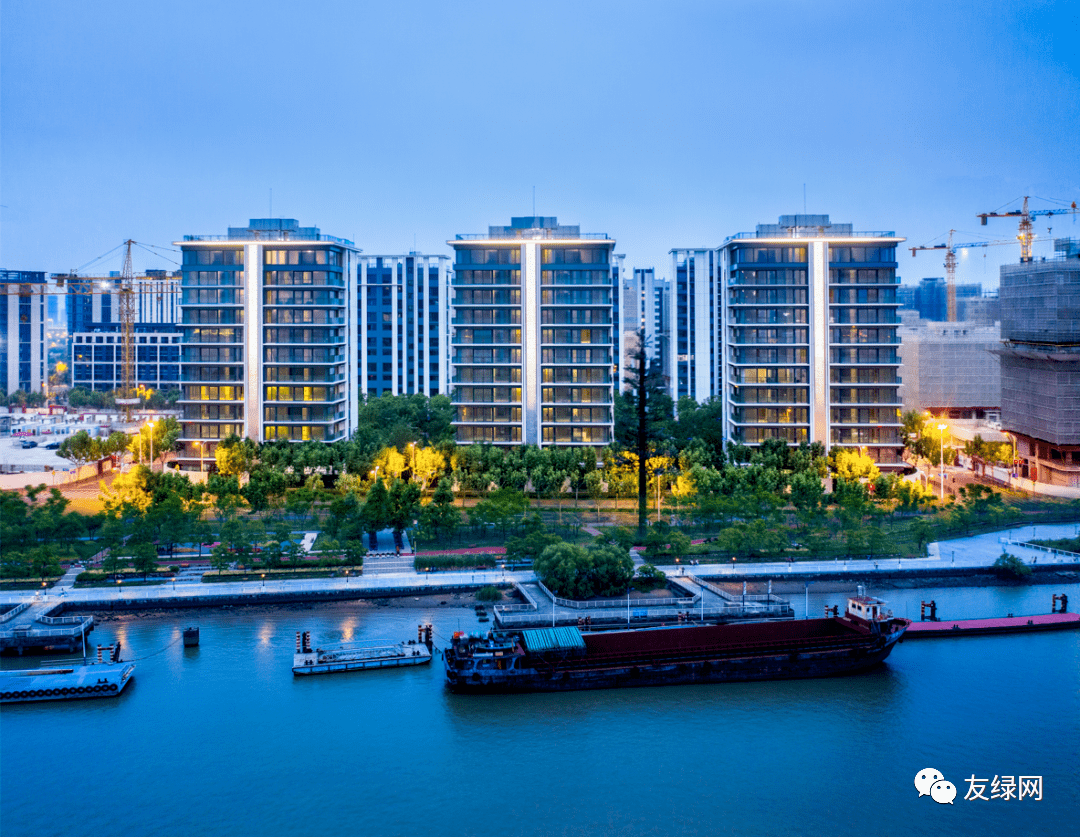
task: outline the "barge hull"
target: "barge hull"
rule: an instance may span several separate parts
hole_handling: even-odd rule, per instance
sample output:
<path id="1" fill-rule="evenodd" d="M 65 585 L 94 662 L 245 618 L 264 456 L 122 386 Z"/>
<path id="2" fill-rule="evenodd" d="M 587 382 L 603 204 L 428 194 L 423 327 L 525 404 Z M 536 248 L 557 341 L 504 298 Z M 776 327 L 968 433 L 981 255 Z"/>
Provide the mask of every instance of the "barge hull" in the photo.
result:
<path id="1" fill-rule="evenodd" d="M 477 680 L 470 676 L 464 679 L 448 676 L 447 685 L 452 692 L 462 694 L 480 694 L 571 691 L 595 689 L 819 678 L 860 673 L 880 665 L 890 654 L 899 637 L 891 637 L 884 647 L 873 649 L 851 648 L 809 653 L 785 653 L 763 656 L 712 659 L 665 664 L 587 668 L 569 668 L 549 673 L 536 671 L 494 672 Z"/>

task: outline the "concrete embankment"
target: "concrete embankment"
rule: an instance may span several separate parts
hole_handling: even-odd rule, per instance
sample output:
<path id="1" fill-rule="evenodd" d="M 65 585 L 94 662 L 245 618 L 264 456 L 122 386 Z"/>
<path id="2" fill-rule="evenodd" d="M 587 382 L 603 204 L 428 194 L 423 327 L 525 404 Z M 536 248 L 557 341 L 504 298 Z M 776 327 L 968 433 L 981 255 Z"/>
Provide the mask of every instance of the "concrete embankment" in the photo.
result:
<path id="1" fill-rule="evenodd" d="M 418 596 L 432 596 L 435 591 L 430 587 L 401 586 L 393 587 L 315 590 L 274 591 L 243 593 L 192 595 L 125 596 L 121 599 L 70 601 L 64 604 L 64 612 L 73 613 L 124 612 L 164 609 L 188 609 L 350 601 Z M 453 585 L 437 588 L 437 594 L 473 593 L 478 585 Z"/>
<path id="2" fill-rule="evenodd" d="M 906 589 L 952 587 L 1012 586 L 1030 584 L 1051 584 L 1072 583 L 1080 580 L 1080 564 L 1058 564 L 1044 567 L 1032 567 L 1032 573 L 1022 579 L 1003 578 L 987 568 L 965 567 L 953 570 L 931 569 L 913 569 L 893 570 L 887 573 L 850 571 L 808 573 L 789 578 L 779 573 L 771 579 L 773 592 L 781 593 L 803 592 L 806 583 L 819 592 L 840 592 L 849 591 L 860 584 L 872 589 Z M 694 568 L 699 570 L 697 574 L 719 585 L 748 583 L 748 590 L 759 592 L 767 587 L 770 577 L 729 575 L 709 576 L 704 568 Z"/>

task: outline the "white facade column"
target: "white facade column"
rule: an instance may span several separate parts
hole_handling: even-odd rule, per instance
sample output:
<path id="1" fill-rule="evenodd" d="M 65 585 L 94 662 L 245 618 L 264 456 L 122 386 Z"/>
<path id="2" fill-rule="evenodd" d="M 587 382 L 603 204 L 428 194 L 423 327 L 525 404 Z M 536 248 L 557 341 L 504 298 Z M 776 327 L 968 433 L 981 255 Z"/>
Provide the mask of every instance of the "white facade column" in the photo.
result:
<path id="1" fill-rule="evenodd" d="M 347 318 L 346 364 L 348 415 L 346 421 L 347 432 L 349 436 L 358 428 L 359 396 L 361 391 L 366 392 L 366 386 L 362 391 L 359 384 L 362 378 L 366 385 L 366 376 L 363 371 L 366 367 L 366 344 L 359 343 L 358 296 L 361 307 L 365 305 L 363 298 L 366 294 L 359 279 L 361 256 L 345 248 L 343 252 L 343 275 L 345 279 L 345 287 Z"/>
<path id="2" fill-rule="evenodd" d="M 244 249 L 244 356 L 244 436 L 258 442 L 264 441 L 262 415 L 263 400 L 262 373 L 262 301 L 263 247 L 258 244 L 245 244 Z"/>
<path id="3" fill-rule="evenodd" d="M 830 446 L 829 408 L 828 351 L 828 241 L 814 240 L 809 242 L 808 279 L 810 322 L 810 442 L 822 442 L 827 450 Z"/>
<path id="4" fill-rule="evenodd" d="M 539 264 L 541 244 L 530 241 L 521 241 L 522 319 L 523 368 L 522 383 L 523 428 L 522 441 L 527 444 L 540 444 L 540 364 L 539 360 L 540 328 L 539 320 L 540 302 Z"/>
<path id="5" fill-rule="evenodd" d="M 359 355 L 359 391 L 365 398 L 368 394 L 368 384 L 367 371 L 369 359 L 368 354 L 368 340 L 371 330 L 367 320 L 368 272 L 367 274 L 368 263 L 365 258 L 361 257 L 358 272 L 358 296 L 359 296 L 357 316 Z"/>

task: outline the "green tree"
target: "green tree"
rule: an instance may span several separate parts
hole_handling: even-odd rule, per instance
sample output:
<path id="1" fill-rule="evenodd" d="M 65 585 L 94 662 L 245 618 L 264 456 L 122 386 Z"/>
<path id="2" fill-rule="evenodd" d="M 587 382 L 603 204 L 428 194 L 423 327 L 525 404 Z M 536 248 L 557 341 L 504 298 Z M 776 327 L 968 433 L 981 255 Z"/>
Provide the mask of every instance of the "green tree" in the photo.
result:
<path id="1" fill-rule="evenodd" d="M 422 535 L 426 540 L 451 540 L 461 524 L 461 513 L 453 504 L 453 494 L 449 479 L 442 479 L 439 483 L 430 503 L 421 507 L 419 516 Z"/>
<path id="2" fill-rule="evenodd" d="M 101 561 L 102 570 L 108 574 L 111 580 L 122 568 L 127 567 L 127 559 L 120 554 L 115 549 L 110 549 L 109 553 Z"/>
<path id="3" fill-rule="evenodd" d="M 217 472 L 223 476 L 233 476 L 240 477 L 249 474 L 257 461 L 258 451 L 257 444 L 248 438 L 241 439 L 237 434 L 232 434 L 222 439 L 215 448 L 215 460 Z"/>
<path id="4" fill-rule="evenodd" d="M 102 458 L 101 445 L 100 441 L 90 436 L 86 430 L 81 430 L 62 441 L 57 452 L 59 456 L 69 460 L 78 468 L 92 461 L 96 461 Z"/>
<path id="5" fill-rule="evenodd" d="M 364 524 L 364 530 L 372 535 L 388 527 L 391 514 L 389 496 L 383 481 L 376 478 L 365 499 L 362 512 Z"/>
<path id="6" fill-rule="evenodd" d="M 134 546 L 129 549 L 132 559 L 132 566 L 135 571 L 142 573 L 144 582 L 150 572 L 155 572 L 158 568 L 156 551 L 152 544 L 146 543 L 142 543 Z"/>
<path id="7" fill-rule="evenodd" d="M 638 537 L 643 540 L 647 529 L 647 507 L 648 471 L 647 464 L 651 449 L 657 453 L 659 445 L 669 438 L 672 413 L 671 397 L 667 395 L 659 363 L 649 364 L 645 331 L 640 329 L 637 336 L 637 345 L 630 355 L 629 374 L 625 382 L 630 389 L 622 396 L 633 418 L 626 427 L 616 428 L 619 441 L 637 454 L 638 530 Z"/>
<path id="8" fill-rule="evenodd" d="M 388 505 L 389 509 L 388 524 L 398 537 L 408 528 L 414 524 L 420 509 L 420 486 L 415 483 L 407 483 L 401 480 L 395 480 L 388 495 Z"/>
<path id="9" fill-rule="evenodd" d="M 29 567 L 34 576 L 44 581 L 46 578 L 61 575 L 60 563 L 55 552 L 47 547 L 36 547 L 29 553 Z"/>

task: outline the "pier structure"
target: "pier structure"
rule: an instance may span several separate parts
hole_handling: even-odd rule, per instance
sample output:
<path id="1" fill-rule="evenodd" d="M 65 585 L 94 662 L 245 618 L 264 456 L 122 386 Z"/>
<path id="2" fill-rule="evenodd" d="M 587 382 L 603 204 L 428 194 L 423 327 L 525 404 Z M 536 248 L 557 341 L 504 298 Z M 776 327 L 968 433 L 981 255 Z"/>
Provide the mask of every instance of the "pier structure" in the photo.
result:
<path id="1" fill-rule="evenodd" d="M 695 621 L 712 622 L 793 618 L 795 612 L 787 601 L 770 593 L 760 594 L 733 594 L 705 579 L 693 576 L 673 576 L 668 578 L 669 590 L 675 595 L 665 596 L 613 597 L 599 600 L 579 601 L 556 596 L 541 581 L 515 582 L 515 587 L 526 603 L 494 606 L 495 623 L 502 628 L 524 628 L 563 625 L 599 626 L 610 627 L 622 624 L 641 626 Z"/>
<path id="2" fill-rule="evenodd" d="M 64 601 L 50 600 L 47 596 L 22 602 L 0 614 L 0 652 L 14 651 L 18 656 L 28 651 L 59 651 L 67 653 L 83 652 L 86 635 L 93 630 L 94 620 L 92 615 L 63 615 Z"/>

